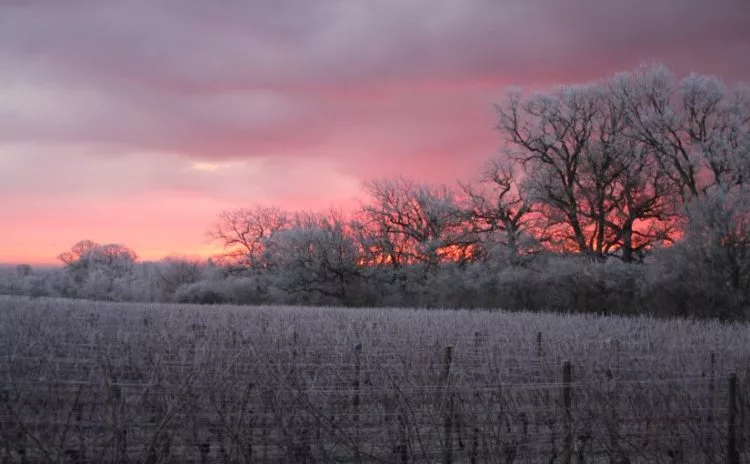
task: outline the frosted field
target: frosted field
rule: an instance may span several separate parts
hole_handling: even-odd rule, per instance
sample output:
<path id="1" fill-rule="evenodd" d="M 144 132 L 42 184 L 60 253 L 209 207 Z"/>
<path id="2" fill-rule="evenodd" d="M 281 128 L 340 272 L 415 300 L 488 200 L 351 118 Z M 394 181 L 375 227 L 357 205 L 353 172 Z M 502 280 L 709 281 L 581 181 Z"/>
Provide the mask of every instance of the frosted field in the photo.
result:
<path id="1" fill-rule="evenodd" d="M 726 462 L 730 448 L 736 449 L 741 462 L 750 462 L 750 331 L 747 325 L 606 317 L 467 311 L 112 304 L 79 301 L 0 298 L 0 461 L 5 462 L 214 462 L 521 463 L 564 462 L 567 452 L 574 455 L 573 462 Z M 730 418 L 729 374 L 737 373 L 735 419 Z M 565 360 L 571 364 L 571 382 L 563 376 Z"/>

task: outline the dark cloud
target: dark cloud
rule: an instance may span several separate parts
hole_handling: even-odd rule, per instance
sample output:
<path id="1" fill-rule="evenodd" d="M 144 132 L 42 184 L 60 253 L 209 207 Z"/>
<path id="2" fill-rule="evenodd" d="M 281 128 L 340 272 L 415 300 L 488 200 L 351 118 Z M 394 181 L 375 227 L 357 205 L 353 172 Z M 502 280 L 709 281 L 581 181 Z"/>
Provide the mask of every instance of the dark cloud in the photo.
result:
<path id="1" fill-rule="evenodd" d="M 22 3 L 3 8 L 2 41 L 5 55 L 47 60 L 89 75 L 167 84 L 240 86 L 318 83 L 323 86 L 353 80 L 441 74 L 468 75 L 490 71 L 504 72 L 520 79 L 535 78 L 535 73 L 559 66 L 567 68 L 572 57 L 575 61 L 589 60 L 590 68 L 613 53 L 625 53 L 642 57 L 671 53 L 682 47 L 713 48 L 712 55 L 749 41 L 750 6 L 746 0 L 575 0 L 571 1 L 469 0 L 347 0 L 286 0 L 270 2 L 227 1 L 220 4 L 199 0 L 167 1 L 134 0 L 116 3 L 95 1 Z M 737 64 L 737 73 L 748 73 L 748 63 Z M 695 56 L 698 67 L 701 56 Z"/>

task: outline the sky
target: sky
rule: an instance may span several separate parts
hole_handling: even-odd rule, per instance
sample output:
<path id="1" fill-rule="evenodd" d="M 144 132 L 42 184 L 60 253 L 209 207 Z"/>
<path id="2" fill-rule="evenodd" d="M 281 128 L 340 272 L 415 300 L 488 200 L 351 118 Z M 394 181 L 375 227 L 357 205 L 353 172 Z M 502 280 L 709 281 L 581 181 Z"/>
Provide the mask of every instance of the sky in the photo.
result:
<path id="1" fill-rule="evenodd" d="M 112 1 L 0 0 L 0 262 L 47 264 L 80 239 L 126 244 L 145 260 L 169 255 L 206 256 L 219 250 L 205 235 L 221 210 L 266 204 L 294 210 L 355 207 L 364 180 L 403 176 L 426 182 L 448 183 L 467 178 L 498 151 L 502 140 L 494 130 L 493 105 L 510 85 L 531 89 L 596 79 L 646 63 L 661 62 L 680 75 L 690 72 L 719 75 L 728 83 L 750 80 L 750 4 L 745 0 L 229 0 L 144 0 Z"/>

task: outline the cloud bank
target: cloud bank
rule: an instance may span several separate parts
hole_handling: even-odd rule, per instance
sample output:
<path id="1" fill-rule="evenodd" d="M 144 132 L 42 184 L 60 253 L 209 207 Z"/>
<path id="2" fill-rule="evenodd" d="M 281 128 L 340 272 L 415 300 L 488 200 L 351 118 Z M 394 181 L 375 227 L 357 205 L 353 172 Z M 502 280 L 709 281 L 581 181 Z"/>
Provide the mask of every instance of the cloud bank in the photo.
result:
<path id="1" fill-rule="evenodd" d="M 375 177 L 402 175 L 443 182 L 470 174 L 475 165 L 498 150 L 491 107 L 507 85 L 543 86 L 592 79 L 651 60 L 662 61 L 680 74 L 692 71 L 722 75 L 727 81 L 750 80 L 750 4 L 745 0 L 524 1 L 504 0 L 279 0 L 272 2 L 225 1 L 220 5 L 200 0 L 104 2 L 85 0 L 65 2 L 5 1 L 0 7 L 0 218 L 7 227 L 0 235 L 0 261 L 53 254 L 79 238 L 143 243 L 156 250 L 171 252 L 204 248 L 202 232 L 219 209 L 237 204 L 272 203 L 288 207 L 323 207 L 333 201 L 349 201 L 359 181 Z M 69 231 L 52 244 L 33 236 L 54 224 Z M 180 198 L 203 204 L 201 214 L 173 204 Z M 153 233 L 173 223 L 181 225 L 179 234 Z M 104 213 L 110 205 L 120 205 L 117 221 Z M 162 209 L 142 210 L 143 197 Z"/>

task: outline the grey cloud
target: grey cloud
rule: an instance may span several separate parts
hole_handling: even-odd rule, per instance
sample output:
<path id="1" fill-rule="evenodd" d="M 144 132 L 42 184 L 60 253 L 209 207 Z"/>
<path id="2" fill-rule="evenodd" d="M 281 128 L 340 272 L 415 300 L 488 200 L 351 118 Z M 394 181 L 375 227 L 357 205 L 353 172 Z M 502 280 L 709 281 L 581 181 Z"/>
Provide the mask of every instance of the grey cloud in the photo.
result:
<path id="1" fill-rule="evenodd" d="M 434 112 L 455 113 L 472 110 L 455 98 L 460 92 L 434 91 L 428 98 L 413 95 L 426 81 L 492 79 L 500 84 L 589 79 L 651 59 L 661 60 L 678 71 L 721 72 L 729 80 L 750 79 L 750 4 L 746 0 L 277 0 L 272 2 L 229 0 L 220 4 L 201 0 L 127 2 L 7 2 L 0 6 L 0 83 L 6 87 L 6 98 L 26 110 L 22 117 L 14 109 L 0 108 L 0 141 L 49 140 L 110 142 L 212 157 L 291 153 L 304 147 L 322 145 L 359 133 L 361 144 L 371 139 L 376 146 L 396 119 L 413 127 L 415 144 L 429 147 L 447 136 L 443 129 L 475 133 L 461 120 L 451 123 L 440 118 L 440 127 L 431 126 Z M 397 81 L 406 91 L 386 92 L 383 97 L 391 103 L 382 107 L 348 98 L 345 91 Z M 7 95 L 8 83 L 25 83 L 28 95 Z M 32 104 L 35 93 L 55 110 Z M 499 91 L 484 93 L 488 104 Z"/>
<path id="2" fill-rule="evenodd" d="M 624 1 L 580 0 L 567 1 L 473 0 L 347 0 L 249 2 L 231 1 L 220 4 L 195 0 L 177 2 L 133 0 L 126 2 L 37 3 L 33 6 L 4 7 L 1 31 L 4 55 L 57 61 L 60 66 L 80 69 L 88 76 L 142 80 L 158 86 L 160 79 L 170 85 L 258 85 L 337 84 L 351 79 L 442 74 L 463 75 L 497 70 L 523 80 L 554 66 L 566 67 L 569 59 L 588 60 L 591 68 L 614 52 L 628 51 L 639 56 L 658 55 L 678 47 L 699 44 L 720 48 L 750 40 L 747 23 L 750 18 L 750 7 L 745 0 L 646 0 Z"/>

